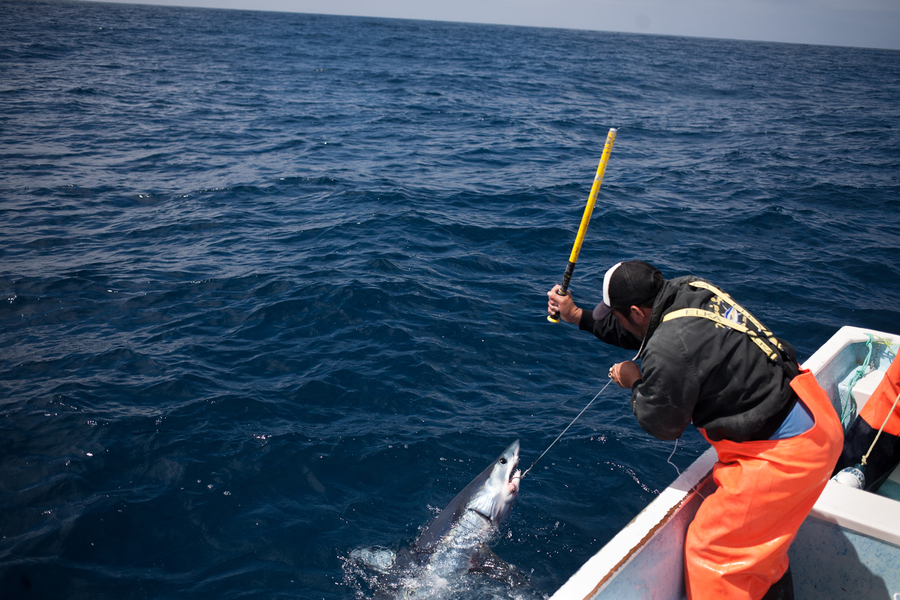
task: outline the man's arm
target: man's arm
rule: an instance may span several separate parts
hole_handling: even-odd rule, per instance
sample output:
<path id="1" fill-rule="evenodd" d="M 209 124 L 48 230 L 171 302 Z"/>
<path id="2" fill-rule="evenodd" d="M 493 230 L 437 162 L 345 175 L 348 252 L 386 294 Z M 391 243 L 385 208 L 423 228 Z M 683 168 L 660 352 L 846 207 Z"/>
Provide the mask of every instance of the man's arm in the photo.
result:
<path id="1" fill-rule="evenodd" d="M 655 332 L 652 344 L 648 346 L 643 354 L 641 367 L 642 378 L 633 383 L 631 402 L 633 411 L 643 429 L 660 440 L 674 440 L 681 436 L 691 422 L 693 411 L 699 397 L 699 379 L 676 336 L 660 329 Z"/>
<path id="2" fill-rule="evenodd" d="M 622 327 L 615 316 L 611 314 L 599 321 L 595 321 L 591 311 L 578 308 L 573 299 L 571 293 L 561 296 L 556 292 L 561 287 L 557 285 L 548 292 L 548 315 L 558 312 L 562 321 L 577 324 L 581 330 L 592 332 L 597 338 L 606 343 L 627 349 L 636 350 L 640 348 L 641 340 Z"/>

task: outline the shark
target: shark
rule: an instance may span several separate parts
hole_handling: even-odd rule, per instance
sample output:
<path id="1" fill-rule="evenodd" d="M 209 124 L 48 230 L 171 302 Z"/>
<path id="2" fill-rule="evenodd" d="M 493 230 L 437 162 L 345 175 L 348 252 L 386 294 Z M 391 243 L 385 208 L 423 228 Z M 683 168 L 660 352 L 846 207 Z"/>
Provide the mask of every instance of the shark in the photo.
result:
<path id="1" fill-rule="evenodd" d="M 351 559 L 377 570 L 382 576 L 377 585 L 381 592 L 376 595 L 393 598 L 437 598 L 456 594 L 469 573 L 479 573 L 513 587 L 525 584 L 525 577 L 516 569 L 495 555 L 489 546 L 499 537 L 499 525 L 506 519 L 519 492 L 522 475 L 518 468 L 520 443 L 517 439 L 496 459 L 457 494 L 449 503 L 421 532 L 411 545 L 395 553 L 389 550 L 358 550 L 351 553 Z"/>

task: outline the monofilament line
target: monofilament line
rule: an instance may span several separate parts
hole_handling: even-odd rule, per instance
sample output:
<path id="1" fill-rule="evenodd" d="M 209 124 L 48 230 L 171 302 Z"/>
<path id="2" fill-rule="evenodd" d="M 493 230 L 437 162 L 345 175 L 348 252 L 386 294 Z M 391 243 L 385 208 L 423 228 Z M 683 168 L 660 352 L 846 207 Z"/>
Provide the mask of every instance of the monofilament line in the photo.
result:
<path id="1" fill-rule="evenodd" d="M 522 475 L 521 478 L 523 479 L 537 463 L 559 440 L 577 420 L 593 403 L 605 390 L 612 382 L 612 380 L 610 380 L 581 411 L 547 448 L 532 464 Z"/>
<path id="2" fill-rule="evenodd" d="M 675 453 L 677 449 L 678 445 L 678 439 L 676 439 L 673 449 L 666 462 L 671 465 L 676 471 L 678 475 L 678 478 L 682 479 L 691 486 L 691 490 L 697 493 L 701 498 L 705 499 L 706 497 L 702 495 L 697 487 L 693 485 L 683 476 L 681 472 L 675 464 L 671 460 Z"/>

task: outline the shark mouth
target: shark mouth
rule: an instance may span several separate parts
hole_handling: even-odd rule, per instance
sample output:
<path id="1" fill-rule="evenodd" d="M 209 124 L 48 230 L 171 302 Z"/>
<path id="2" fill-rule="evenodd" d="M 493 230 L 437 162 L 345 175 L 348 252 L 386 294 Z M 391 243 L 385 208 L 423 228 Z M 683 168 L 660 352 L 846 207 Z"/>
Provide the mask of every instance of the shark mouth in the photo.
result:
<path id="1" fill-rule="evenodd" d="M 514 463 L 510 468 L 510 476 L 507 484 L 509 489 L 509 493 L 514 496 L 518 494 L 522 475 L 521 470 L 517 468 L 519 464 L 519 458 L 517 454 L 514 458 Z"/>
<path id="2" fill-rule="evenodd" d="M 508 483 L 509 489 L 510 494 L 517 495 L 519 491 L 520 483 L 522 476 L 521 471 L 517 468 L 511 475 Z"/>

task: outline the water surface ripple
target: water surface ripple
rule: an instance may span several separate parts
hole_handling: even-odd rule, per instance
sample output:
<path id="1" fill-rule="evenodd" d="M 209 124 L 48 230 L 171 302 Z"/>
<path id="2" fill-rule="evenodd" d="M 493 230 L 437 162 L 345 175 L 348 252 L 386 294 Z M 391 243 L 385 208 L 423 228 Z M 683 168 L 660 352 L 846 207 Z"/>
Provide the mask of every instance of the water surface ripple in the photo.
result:
<path id="1" fill-rule="evenodd" d="M 719 283 L 807 357 L 843 324 L 900 332 L 900 54 L 890 51 L 365 18 L 106 4 L 10 0 L 0 10 L 0 419 L 0 584 L 5 598 L 354 598 L 368 594 L 366 582 L 346 575 L 345 560 L 356 547 L 398 548 L 517 436 L 527 467 L 600 388 L 610 364 L 631 357 L 544 317 L 545 293 L 562 275 L 609 127 L 620 129 L 571 290 L 588 308 L 599 300 L 602 272 L 615 261 L 639 257 L 655 263 L 669 276 L 692 273 Z M 551 593 L 676 476 L 666 460 L 673 447 L 640 431 L 622 390 L 609 389 L 527 478 L 495 552 L 525 572 L 537 594 Z M 706 446 L 697 433 L 689 430 L 672 461 L 684 469 Z"/>

